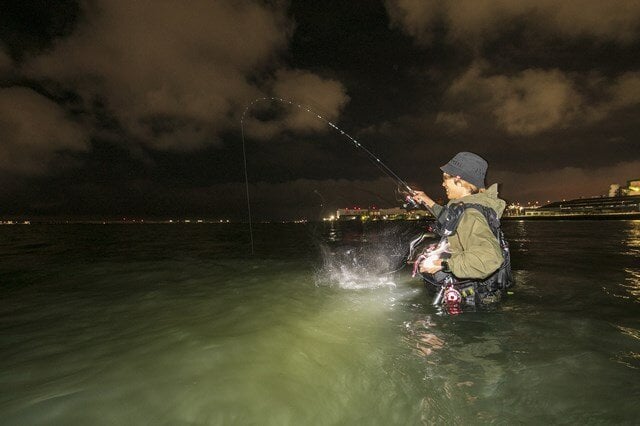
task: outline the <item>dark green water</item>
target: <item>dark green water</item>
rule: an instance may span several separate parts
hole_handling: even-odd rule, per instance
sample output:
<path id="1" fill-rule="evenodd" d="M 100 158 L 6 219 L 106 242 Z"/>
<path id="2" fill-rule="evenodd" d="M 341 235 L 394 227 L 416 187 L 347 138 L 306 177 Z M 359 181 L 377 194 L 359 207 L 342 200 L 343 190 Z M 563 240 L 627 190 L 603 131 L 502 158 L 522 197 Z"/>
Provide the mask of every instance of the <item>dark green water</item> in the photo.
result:
<path id="1" fill-rule="evenodd" d="M 0 340 L 0 423 L 10 425 L 219 424 L 302 425 L 365 424 L 369 425 L 448 424 L 639 424 L 640 384 L 640 221 L 562 221 L 554 222 L 506 222 L 503 227 L 511 242 L 517 288 L 496 312 L 466 313 L 454 318 L 437 314 L 418 279 L 411 279 L 408 267 L 392 275 L 384 275 L 411 231 L 394 225 L 384 228 L 331 228 L 327 225 L 260 225 L 256 231 L 256 256 L 248 255 L 248 231 L 239 225 L 41 225 L 0 227 Z"/>

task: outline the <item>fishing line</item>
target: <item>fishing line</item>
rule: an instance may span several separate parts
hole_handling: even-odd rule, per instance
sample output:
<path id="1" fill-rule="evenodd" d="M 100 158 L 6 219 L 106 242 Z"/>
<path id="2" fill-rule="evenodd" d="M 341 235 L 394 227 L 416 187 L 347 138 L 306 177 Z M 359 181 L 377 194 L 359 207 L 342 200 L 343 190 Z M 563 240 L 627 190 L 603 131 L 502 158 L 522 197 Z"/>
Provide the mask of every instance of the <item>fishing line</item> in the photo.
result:
<path id="1" fill-rule="evenodd" d="M 244 121 L 249 109 L 259 102 L 264 101 L 274 101 L 290 105 L 314 115 L 320 120 L 324 122 L 345 137 L 356 147 L 364 151 L 372 162 L 398 185 L 410 193 L 414 192 L 409 185 L 394 172 L 368 149 L 357 140 L 328 119 L 308 106 L 289 100 L 277 97 L 262 97 L 254 100 L 246 106 L 241 118 L 241 129 L 243 153 L 246 193 L 248 210 L 251 245 L 251 251 L 254 255 L 254 248 L 252 228 L 252 221 L 250 207 L 250 200 L 246 153 L 244 131 Z"/>
<path id="2" fill-rule="evenodd" d="M 254 244 L 252 228 L 251 208 L 250 203 L 249 183 L 248 179 L 247 162 L 245 143 L 244 134 L 244 117 L 247 110 L 249 106 L 248 105 L 243 114 L 241 120 L 241 125 L 242 143 L 243 153 L 244 169 L 246 189 L 247 206 L 248 212 L 248 219 L 250 234 L 251 254 L 254 255 Z"/>

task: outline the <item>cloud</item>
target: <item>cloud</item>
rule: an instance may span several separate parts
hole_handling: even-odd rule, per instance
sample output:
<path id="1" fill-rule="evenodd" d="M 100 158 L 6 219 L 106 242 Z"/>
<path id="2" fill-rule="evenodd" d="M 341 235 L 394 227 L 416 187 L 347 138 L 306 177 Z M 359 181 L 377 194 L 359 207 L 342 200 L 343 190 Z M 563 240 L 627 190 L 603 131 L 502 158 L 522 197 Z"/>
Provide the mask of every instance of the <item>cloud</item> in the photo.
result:
<path id="1" fill-rule="evenodd" d="M 276 100 L 272 99 L 268 102 L 276 103 L 276 107 L 286 106 L 281 114 L 266 121 L 261 121 L 251 117 L 252 111 L 248 111 L 247 131 L 252 137 L 262 139 L 271 139 L 284 130 L 291 130 L 297 133 L 315 131 L 328 131 L 332 129 L 324 121 L 316 116 L 320 115 L 327 121 L 335 121 L 349 100 L 344 87 L 339 81 L 331 79 L 324 79 L 312 73 L 301 70 L 280 69 L 276 72 L 269 91 Z M 281 99 L 286 102 L 277 101 Z M 292 101 L 290 105 L 287 101 Z"/>
<path id="2" fill-rule="evenodd" d="M 438 20 L 443 18 L 442 14 L 443 10 L 437 0 L 386 0 L 385 2 L 392 24 L 399 26 L 408 34 L 412 36 L 419 42 L 428 43 L 432 41 L 433 32 Z"/>
<path id="3" fill-rule="evenodd" d="M 468 122 L 465 114 L 460 112 L 456 113 L 444 112 L 439 112 L 436 117 L 436 124 L 439 124 L 453 131 L 456 131 L 466 129 L 468 126 Z"/>
<path id="4" fill-rule="evenodd" d="M 593 35 L 598 38 L 629 42 L 636 40 L 640 32 L 640 3 L 634 0 L 618 0 L 612 3 L 595 0 L 584 1 L 560 2 L 548 0 L 542 5 L 541 19 L 548 20 L 548 26 L 562 34 L 576 37 Z"/>
<path id="5" fill-rule="evenodd" d="M 640 72 L 628 72 L 619 76 L 609 89 L 611 95 L 610 108 L 624 108 L 640 104 Z"/>
<path id="6" fill-rule="evenodd" d="M 484 67 L 476 63 L 451 85 L 446 95 L 449 105 L 467 110 L 474 110 L 491 114 L 499 128 L 512 135 L 530 135 L 554 128 L 564 126 L 576 116 L 583 107 L 583 100 L 570 79 L 559 70 L 543 70 L 529 69 L 513 76 L 497 75 L 484 75 Z M 444 125 L 451 125 L 451 120 L 439 119 Z M 451 116 L 452 112 L 441 112 L 441 117 Z M 459 128 L 460 117 L 454 124 Z M 453 117 L 458 117 L 461 112 L 457 112 Z"/>
<path id="7" fill-rule="evenodd" d="M 578 125 L 586 125 L 601 121 L 616 110 L 640 104 L 640 73 L 635 72 L 622 74 L 616 78 L 608 80 L 595 76 L 569 75 L 559 70 L 528 69 L 513 75 L 489 74 L 487 65 L 477 61 L 464 73 L 452 83 L 445 95 L 445 109 L 439 113 L 436 122 L 453 131 L 466 130 L 467 118 L 475 117 L 477 121 L 482 121 L 488 116 L 493 119 L 497 128 L 512 136 L 532 136 L 550 130 Z M 595 102 L 588 99 L 600 99 Z"/>
<path id="8" fill-rule="evenodd" d="M 193 1 L 186 6 L 169 0 L 151 1 L 104 0 L 93 3 L 83 2 L 83 19 L 71 36 L 58 42 L 50 53 L 34 58 L 23 68 L 33 78 L 53 80 L 81 95 L 88 110 L 94 102 L 102 103 L 126 130 L 137 139 L 156 149 L 190 150 L 218 142 L 220 133 L 236 128 L 245 105 L 252 100 L 265 95 L 270 83 L 276 92 L 294 95 L 318 96 L 320 102 L 326 102 L 333 115 L 344 100 L 343 90 L 337 82 L 327 81 L 304 71 L 280 71 L 273 77 L 281 53 L 286 49 L 292 26 L 282 6 L 277 1 L 273 7 L 264 2 L 223 0 L 212 2 L 207 0 Z M 292 116 L 287 124 L 297 128 L 309 126 L 307 119 Z"/>
<path id="9" fill-rule="evenodd" d="M 619 184 L 624 186 L 628 180 L 635 178 L 640 167 L 640 161 L 626 161 L 610 166 L 598 168 L 582 168 L 570 167 L 554 170 L 547 170 L 534 173 L 491 171 L 491 180 L 501 182 L 506 195 L 512 201 L 538 201 L 542 203 L 574 198 L 607 195 L 609 190 L 608 184 Z M 602 182 L 609 182 L 605 187 Z"/>
<path id="10" fill-rule="evenodd" d="M 0 163 L 0 170 L 17 174 L 39 174 L 57 166 L 56 162 L 66 152 L 83 151 L 87 149 L 88 143 L 88 137 L 84 127 L 73 121 L 59 105 L 28 88 L 16 87 L 0 89 Z"/>
<path id="11" fill-rule="evenodd" d="M 621 109 L 636 106 L 640 97 L 640 84 L 637 72 L 611 76 L 609 69 L 606 77 L 595 72 L 578 71 L 581 67 L 571 67 L 575 70 L 567 73 L 560 68 L 534 68 L 528 64 L 517 70 L 502 70 L 499 63 L 489 63 L 480 58 L 484 52 L 483 46 L 491 50 L 494 43 L 501 37 L 509 37 L 519 30 L 523 31 L 524 40 L 525 46 L 520 46 L 516 56 L 506 61 L 526 60 L 527 46 L 535 49 L 552 41 L 557 44 L 560 38 L 575 41 L 588 39 L 604 43 L 614 42 L 626 48 L 640 40 L 640 3 L 633 0 L 623 0 L 610 3 L 594 0 L 558 2 L 553 0 L 459 0 L 453 1 L 387 0 L 385 4 L 392 23 L 414 38 L 419 44 L 429 44 L 442 35 L 455 46 L 464 45 L 475 59 L 466 71 L 454 80 L 445 94 L 440 111 L 436 112 L 435 124 L 449 134 L 476 132 L 481 128 L 487 131 L 498 129 L 510 137 L 529 137 L 558 129 L 591 125 L 602 121 Z M 528 46 L 528 41 L 537 38 L 544 42 L 534 41 Z"/>
<path id="12" fill-rule="evenodd" d="M 277 74 L 273 89 L 275 95 L 288 99 L 294 99 L 309 104 L 314 103 L 314 106 L 326 120 L 336 120 L 340 112 L 349 99 L 342 84 L 338 81 L 329 79 L 323 79 L 313 74 L 297 70 L 280 70 Z M 323 124 L 318 124 L 318 119 L 310 119 L 309 115 L 299 111 L 288 119 L 288 127 L 295 129 L 322 129 L 327 127 Z"/>
<path id="13" fill-rule="evenodd" d="M 444 25 L 451 39 L 474 44 L 490 39 L 501 33 L 525 22 L 526 27 L 536 33 L 573 38 L 584 37 L 628 43 L 637 40 L 640 30 L 640 3 L 634 0 L 620 0 L 613 3 L 596 0 L 570 1 L 559 2 L 554 0 L 459 0 L 431 1 L 409 0 L 386 0 L 386 6 L 393 24 L 398 26 L 421 43 L 429 43 L 436 29 Z"/>
<path id="14" fill-rule="evenodd" d="M 599 101 L 592 101 L 591 105 L 585 111 L 584 117 L 586 122 L 599 122 L 615 114 L 619 111 L 633 108 L 640 105 L 640 72 L 626 72 L 614 78 L 608 78 L 592 75 L 588 80 L 588 95 L 593 99 L 599 99 Z"/>

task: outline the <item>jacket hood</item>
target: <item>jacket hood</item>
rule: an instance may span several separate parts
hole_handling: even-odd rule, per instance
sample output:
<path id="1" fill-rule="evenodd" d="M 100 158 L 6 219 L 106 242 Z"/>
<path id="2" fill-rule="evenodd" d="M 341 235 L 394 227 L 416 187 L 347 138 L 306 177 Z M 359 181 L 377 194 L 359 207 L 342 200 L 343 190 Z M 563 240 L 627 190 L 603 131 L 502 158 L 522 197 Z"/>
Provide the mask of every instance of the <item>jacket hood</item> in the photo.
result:
<path id="1" fill-rule="evenodd" d="M 498 218 L 501 217 L 506 206 L 506 202 L 498 197 L 498 184 L 493 184 L 483 192 L 466 196 L 459 199 L 449 201 L 448 205 L 453 202 L 476 203 L 493 209 L 497 214 Z"/>

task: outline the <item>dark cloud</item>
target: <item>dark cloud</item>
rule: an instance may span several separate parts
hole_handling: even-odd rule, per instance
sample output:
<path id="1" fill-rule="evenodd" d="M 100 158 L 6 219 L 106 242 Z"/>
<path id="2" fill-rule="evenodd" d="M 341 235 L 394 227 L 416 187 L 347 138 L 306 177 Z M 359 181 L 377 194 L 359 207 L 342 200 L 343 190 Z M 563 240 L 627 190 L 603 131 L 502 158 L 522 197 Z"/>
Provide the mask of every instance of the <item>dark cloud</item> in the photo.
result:
<path id="1" fill-rule="evenodd" d="M 636 42 L 640 29 L 640 4 L 633 0 L 620 0 L 613 2 L 604 2 L 597 0 L 572 1 L 536 0 L 513 1 L 507 0 L 449 0 L 445 1 L 427 0 L 386 0 L 386 4 L 393 22 L 421 43 L 433 43 L 434 32 L 444 27 L 451 40 L 471 44 L 480 44 L 496 37 L 501 33 L 511 31 L 515 23 L 529 27 L 533 31 L 553 36 L 568 37 L 592 37 L 603 40 L 611 40 L 623 43 Z"/>
<path id="2" fill-rule="evenodd" d="M 453 82 L 444 99 L 455 110 L 442 112 L 439 118 L 444 117 L 441 121 L 448 123 L 444 118 L 452 116 L 459 118 L 453 122 L 454 127 L 462 127 L 458 124 L 464 118 L 465 124 L 470 114 L 481 115 L 485 113 L 496 122 L 496 127 L 511 135 L 522 135 L 529 136 L 554 129 L 585 125 L 602 120 L 619 109 L 640 104 L 638 73 L 626 73 L 608 82 L 594 75 L 584 76 L 577 76 L 576 80 L 583 80 L 587 87 L 582 87 L 572 76 L 557 69 L 546 70 L 538 69 L 527 69 L 515 75 L 492 75 L 487 65 L 475 63 L 459 78 Z M 588 101 L 595 96 L 598 101 Z"/>
<path id="3" fill-rule="evenodd" d="M 154 148 L 187 150 L 196 148 L 208 143 L 216 143 L 220 132 L 234 126 L 244 103 L 262 94 L 260 89 L 249 81 L 252 75 L 265 68 L 285 47 L 291 28 L 280 9 L 246 1 L 190 2 L 186 8 L 169 1 L 154 2 L 99 1 L 83 4 L 83 17 L 71 35 L 57 41 L 51 51 L 34 57 L 23 65 L 24 72 L 32 78 L 53 80 L 82 96 L 86 111 L 97 99 L 101 101 L 133 137 Z"/>
<path id="4" fill-rule="evenodd" d="M 285 49 L 293 25 L 285 17 L 283 8 L 245 1 L 191 2 L 188 7 L 179 7 L 173 2 L 149 2 L 106 1 L 83 4 L 83 16 L 74 32 L 68 37 L 58 40 L 51 51 L 34 57 L 23 64 L 22 69 L 30 78 L 57 81 L 65 89 L 80 94 L 87 112 L 98 99 L 133 138 L 155 149 L 195 150 L 206 144 L 217 144 L 221 133 L 237 126 L 243 107 L 252 99 L 269 94 L 302 100 L 306 97 L 320 104 L 334 119 L 347 100 L 340 82 L 324 79 L 312 73 L 301 70 L 278 69 L 278 54 Z M 319 127 L 317 121 L 298 113 L 279 123 L 284 128 Z M 260 85 L 255 79 L 261 74 L 276 65 L 273 75 Z"/>
<path id="5" fill-rule="evenodd" d="M 0 88 L 0 151 L 0 169 L 17 174 L 40 174 L 60 167 L 64 162 L 63 156 L 65 152 L 84 151 L 88 149 L 88 133 L 85 128 L 70 118 L 63 108 L 56 103 L 42 96 L 30 89 L 19 87 Z"/>
<path id="6" fill-rule="evenodd" d="M 509 134 L 518 135 L 531 135 L 564 125 L 580 112 L 581 100 L 570 79 L 558 70 L 526 70 L 518 75 L 511 77 L 500 75 L 485 76 L 481 66 L 475 64 L 450 86 L 446 99 L 458 107 L 452 112 L 465 115 L 479 111 L 488 113 L 496 121 L 496 126 Z"/>

